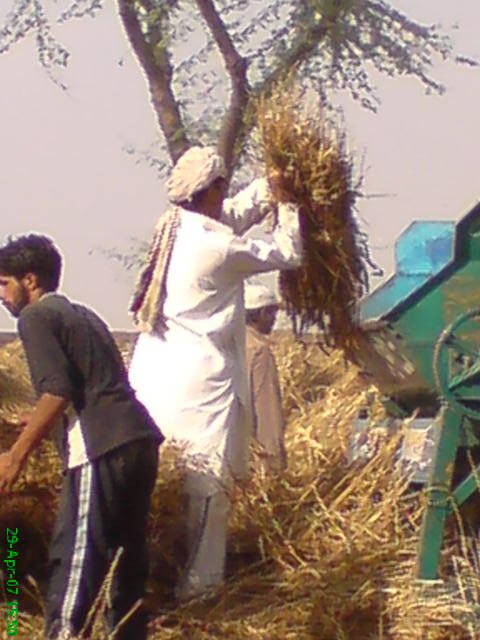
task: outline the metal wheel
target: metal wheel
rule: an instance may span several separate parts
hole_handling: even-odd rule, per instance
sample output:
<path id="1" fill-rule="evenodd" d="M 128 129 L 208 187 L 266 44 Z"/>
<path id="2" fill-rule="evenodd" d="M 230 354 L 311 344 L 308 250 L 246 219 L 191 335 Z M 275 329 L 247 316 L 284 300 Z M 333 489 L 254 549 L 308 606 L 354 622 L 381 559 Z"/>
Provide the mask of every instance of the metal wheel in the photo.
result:
<path id="1" fill-rule="evenodd" d="M 440 393 L 449 404 L 460 409 L 462 413 L 476 420 L 480 420 L 480 309 L 474 309 L 461 315 L 442 331 L 436 343 L 433 355 L 433 372 L 437 387 Z"/>

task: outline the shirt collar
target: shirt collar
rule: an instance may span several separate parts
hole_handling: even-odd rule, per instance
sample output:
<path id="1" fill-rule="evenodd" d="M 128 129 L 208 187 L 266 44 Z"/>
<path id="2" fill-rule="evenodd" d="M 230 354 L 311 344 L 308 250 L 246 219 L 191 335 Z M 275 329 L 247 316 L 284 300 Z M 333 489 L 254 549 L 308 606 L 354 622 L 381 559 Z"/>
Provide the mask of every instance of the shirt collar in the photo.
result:
<path id="1" fill-rule="evenodd" d="M 55 296 L 53 295 L 58 295 L 58 292 L 56 291 L 48 291 L 44 293 L 39 297 L 38 301 L 40 301 L 48 297 Z"/>

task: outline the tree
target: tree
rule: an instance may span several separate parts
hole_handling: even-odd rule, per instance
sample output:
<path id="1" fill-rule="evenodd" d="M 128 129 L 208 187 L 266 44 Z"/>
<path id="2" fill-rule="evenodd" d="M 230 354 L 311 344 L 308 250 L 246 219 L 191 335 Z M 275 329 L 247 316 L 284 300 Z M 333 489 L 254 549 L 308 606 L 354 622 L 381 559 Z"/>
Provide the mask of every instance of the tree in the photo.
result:
<path id="1" fill-rule="evenodd" d="M 332 89 L 345 89 L 366 108 L 375 111 L 380 104 L 370 77 L 373 69 L 390 76 L 408 75 L 417 78 L 429 92 L 443 93 L 443 86 L 430 74 L 438 59 L 453 59 L 460 63 L 474 65 L 476 61 L 456 54 L 449 38 L 439 26 L 423 26 L 382 0 L 116 0 L 120 19 L 128 39 L 144 71 L 153 107 L 169 158 L 174 162 L 193 142 L 217 143 L 231 174 L 247 142 L 252 124 L 252 105 L 286 72 L 294 73 L 306 85 L 312 87 L 327 100 Z M 69 20 L 95 14 L 102 8 L 103 0 L 74 0 L 62 10 L 59 0 L 13 0 L 13 6 L 0 33 L 0 53 L 6 51 L 19 40 L 27 36 L 35 37 L 40 62 L 55 80 L 55 67 L 68 65 L 68 52 L 60 42 L 61 24 Z M 198 49 L 192 54 L 192 49 L 198 42 Z"/>

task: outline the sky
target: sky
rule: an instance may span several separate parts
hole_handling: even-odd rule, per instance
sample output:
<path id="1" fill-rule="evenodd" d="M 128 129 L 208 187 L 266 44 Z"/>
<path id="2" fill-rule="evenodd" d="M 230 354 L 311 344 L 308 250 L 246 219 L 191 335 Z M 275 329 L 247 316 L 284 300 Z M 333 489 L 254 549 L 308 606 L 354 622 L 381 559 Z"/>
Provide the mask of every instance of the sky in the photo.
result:
<path id="1" fill-rule="evenodd" d="M 34 231 L 51 235 L 64 252 L 65 266 L 62 290 L 73 299 L 81 301 L 96 309 L 113 329 L 133 329 L 127 310 L 135 278 L 118 264 L 105 256 L 101 248 L 127 252 L 133 238 L 148 239 L 166 201 L 164 188 L 155 171 L 125 152 L 125 147 L 148 148 L 159 136 L 142 72 L 131 53 L 111 1 L 103 11 L 94 19 L 89 18 L 63 25 L 60 36 L 71 52 L 70 66 L 60 74 L 69 89 L 61 92 L 38 64 L 33 43 L 26 39 L 0 58 L 0 191 L 1 195 L 0 242 L 8 236 Z M 352 151 L 359 158 L 363 156 L 365 169 L 363 189 L 368 196 L 358 202 L 359 215 L 370 239 L 373 255 L 388 276 L 392 272 L 394 239 L 413 219 L 458 219 L 479 200 L 480 182 L 478 105 L 480 101 L 480 69 L 444 63 L 435 68 L 435 77 L 447 86 L 445 96 L 427 95 L 420 83 L 408 78 L 392 79 L 374 76 L 382 105 L 376 115 L 362 109 L 345 96 L 338 96 L 343 107 Z M 442 23 L 452 33 L 457 52 L 480 58 L 478 31 L 480 4 L 477 0 L 394 0 L 392 4 L 413 18 L 426 23 Z M 0 330 L 10 330 L 16 325 L 4 312 L 0 313 Z"/>

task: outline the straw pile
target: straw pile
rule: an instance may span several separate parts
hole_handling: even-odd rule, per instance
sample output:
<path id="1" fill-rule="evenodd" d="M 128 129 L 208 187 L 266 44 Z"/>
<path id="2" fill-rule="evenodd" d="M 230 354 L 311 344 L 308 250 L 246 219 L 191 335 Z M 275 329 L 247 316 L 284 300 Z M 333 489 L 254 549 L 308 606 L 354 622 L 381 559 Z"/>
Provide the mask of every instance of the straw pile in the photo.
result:
<path id="1" fill-rule="evenodd" d="M 174 450 L 163 449 L 149 532 L 151 571 L 148 602 L 153 616 L 149 638 L 156 640 L 270 640 L 274 638 L 296 640 L 471 640 L 480 582 L 475 577 L 470 555 L 457 548 L 461 589 L 453 586 L 445 593 L 417 599 L 411 583 L 420 513 L 417 494 L 410 494 L 395 461 L 400 436 L 379 443 L 364 462 L 349 463 L 348 454 L 352 420 L 357 411 L 376 390 L 365 383 L 354 366 L 346 366 L 341 353 L 335 352 L 328 359 L 314 342 L 301 343 L 283 335 L 276 347 L 288 413 L 289 470 L 277 476 L 265 474 L 257 459 L 252 461 L 252 478 L 246 487 L 236 487 L 227 565 L 228 579 L 225 591 L 210 600 L 175 608 L 170 595 L 183 557 L 181 534 L 183 519 L 181 491 L 182 469 Z M 20 637 L 41 640 L 42 619 L 22 602 Z M 42 471 L 46 461 L 55 465 L 51 449 L 33 465 L 39 472 L 36 490 L 52 490 L 52 482 Z M 38 530 L 49 531 L 45 514 L 23 514 Z M 100 625 L 92 640 L 106 640 Z M 445 549 L 445 559 L 453 558 L 451 549 Z"/>
<path id="2" fill-rule="evenodd" d="M 354 183 L 352 159 L 347 150 L 346 138 L 340 126 L 327 117 L 322 108 L 307 108 L 300 92 L 293 87 L 280 85 L 275 88 L 270 96 L 258 104 L 258 124 L 261 137 L 263 157 L 273 194 L 278 202 L 294 202 L 300 207 L 300 221 L 304 247 L 304 259 L 301 269 L 281 272 L 280 285 L 288 313 L 297 332 L 312 326 L 320 327 L 325 345 L 343 348 L 349 352 L 354 343 L 355 327 L 352 318 L 358 300 L 368 288 L 368 268 L 376 268 L 371 259 L 365 234 L 361 232 L 353 212 L 358 188 Z"/>
<path id="3" fill-rule="evenodd" d="M 34 573 L 39 577 L 44 575 L 47 560 L 48 538 L 53 525 L 58 491 L 61 481 L 60 466 L 51 442 L 45 441 L 31 457 L 16 486 L 14 495 L 7 499 L 2 497 L 0 501 L 0 540 L 4 538 L 7 527 L 13 528 L 18 527 L 22 534 L 18 547 L 19 554 L 17 566 L 21 574 Z M 23 349 L 19 340 L 4 345 L 0 351 L 0 452 L 9 448 L 19 434 L 18 423 L 21 416 L 31 410 L 34 400 L 34 395 L 30 380 Z M 27 603 L 33 604 L 32 598 L 26 595 L 23 600 Z M 31 590 L 31 585 L 25 584 L 25 593 Z M 0 551 L 4 548 L 0 541 Z"/>
<path id="4" fill-rule="evenodd" d="M 34 398 L 26 365 L 23 349 L 19 341 L 14 341 L 2 347 L 1 353 L 2 355 L 0 363 L 0 415 L 3 421 L 13 425 L 17 423 L 20 415 L 25 407 L 30 406 L 33 402 Z M 0 444 L 4 443 L 2 439 L 11 437 L 11 433 L 3 429 L 0 433 Z"/>

